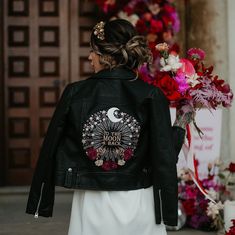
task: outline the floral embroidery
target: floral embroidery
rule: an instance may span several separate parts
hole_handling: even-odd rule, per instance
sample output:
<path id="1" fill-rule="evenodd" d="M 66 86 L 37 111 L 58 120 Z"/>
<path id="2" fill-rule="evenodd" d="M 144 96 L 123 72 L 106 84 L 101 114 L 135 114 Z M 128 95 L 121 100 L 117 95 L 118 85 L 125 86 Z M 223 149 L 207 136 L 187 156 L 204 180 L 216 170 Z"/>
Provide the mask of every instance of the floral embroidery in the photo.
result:
<path id="1" fill-rule="evenodd" d="M 121 166 L 125 165 L 127 161 L 133 158 L 135 148 L 136 148 L 140 132 L 140 126 L 137 120 L 133 117 L 126 113 L 122 112 L 116 107 L 112 107 L 111 109 L 99 111 L 91 115 L 86 122 L 83 127 L 82 142 L 88 158 L 93 161 L 95 165 L 101 168 L 106 171 L 114 169 Z"/>

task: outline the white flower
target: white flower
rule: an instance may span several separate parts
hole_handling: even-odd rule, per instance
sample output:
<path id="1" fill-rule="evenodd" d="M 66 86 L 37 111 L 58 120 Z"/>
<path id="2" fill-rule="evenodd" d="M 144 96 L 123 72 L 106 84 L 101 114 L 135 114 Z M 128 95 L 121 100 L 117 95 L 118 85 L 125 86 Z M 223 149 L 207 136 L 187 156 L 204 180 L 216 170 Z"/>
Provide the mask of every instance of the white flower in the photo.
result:
<path id="1" fill-rule="evenodd" d="M 123 159 L 119 159 L 118 161 L 118 165 L 122 166 L 123 164 L 124 166 L 125 162 Z"/>
<path id="2" fill-rule="evenodd" d="M 208 204 L 207 211 L 206 210 L 207 215 L 213 219 L 215 219 L 219 213 L 219 210 L 221 210 L 225 207 L 224 206 L 221 202 L 221 201 L 217 203 L 216 204 L 210 201 Z"/>
<path id="3" fill-rule="evenodd" d="M 168 58 L 167 59 L 161 58 L 160 61 L 160 65 L 162 66 L 161 71 L 165 71 L 166 72 L 171 71 L 175 72 L 182 66 L 182 62 L 181 64 L 180 62 L 178 54 L 177 56 L 173 55 L 170 54 Z"/>
<path id="4" fill-rule="evenodd" d="M 103 160 L 96 160 L 95 163 L 95 165 L 99 166 L 103 165 Z"/>
<path id="5" fill-rule="evenodd" d="M 193 87 L 198 84 L 201 83 L 196 79 L 200 77 L 198 76 L 197 73 L 194 74 L 188 77 L 187 78 L 186 82 L 192 87 Z"/>
<path id="6" fill-rule="evenodd" d="M 160 11 L 161 9 L 159 5 L 160 4 L 155 3 L 153 4 L 148 4 L 148 7 L 151 12 L 153 15 L 157 15 Z"/>
<path id="7" fill-rule="evenodd" d="M 183 181 L 187 181 L 191 180 L 191 176 L 188 169 L 187 168 L 183 168 L 179 170 L 178 173 L 178 177 L 182 179 Z"/>
<path id="8" fill-rule="evenodd" d="M 122 19 L 124 19 L 130 22 L 130 24 L 131 22 L 134 27 L 139 19 L 138 15 L 134 14 L 128 16 L 126 12 L 122 11 L 121 10 L 118 14 L 118 17 Z"/>
<path id="9" fill-rule="evenodd" d="M 217 193 L 213 188 L 209 188 L 211 189 L 207 190 L 207 192 L 212 199 L 215 200 L 217 199 Z"/>

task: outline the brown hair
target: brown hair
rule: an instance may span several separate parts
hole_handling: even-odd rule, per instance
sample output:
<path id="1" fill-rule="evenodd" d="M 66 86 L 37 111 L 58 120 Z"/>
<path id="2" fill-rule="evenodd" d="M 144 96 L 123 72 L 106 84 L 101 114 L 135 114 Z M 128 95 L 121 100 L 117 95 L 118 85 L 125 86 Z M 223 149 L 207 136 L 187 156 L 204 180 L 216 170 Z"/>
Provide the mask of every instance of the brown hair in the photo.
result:
<path id="1" fill-rule="evenodd" d="M 100 55 L 100 63 L 111 69 L 115 67 L 124 66 L 131 69 L 135 69 L 145 63 L 152 63 L 152 54 L 148 46 L 146 38 L 143 36 L 138 35 L 137 31 L 131 23 L 125 20 L 121 19 L 117 19 L 106 22 L 104 26 L 104 38 L 100 39 L 94 32 L 94 28 L 91 35 L 91 47 L 96 53 Z"/>

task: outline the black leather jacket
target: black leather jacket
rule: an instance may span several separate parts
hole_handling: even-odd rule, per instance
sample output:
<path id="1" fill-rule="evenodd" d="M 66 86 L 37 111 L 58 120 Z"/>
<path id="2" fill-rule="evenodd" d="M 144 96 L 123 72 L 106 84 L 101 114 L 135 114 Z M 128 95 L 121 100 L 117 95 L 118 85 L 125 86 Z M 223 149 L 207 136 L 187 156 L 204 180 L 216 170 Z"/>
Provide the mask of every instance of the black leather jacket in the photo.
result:
<path id="1" fill-rule="evenodd" d="M 46 134 L 35 171 L 29 195 L 26 212 L 47 217 L 52 215 L 54 200 L 54 191 L 55 185 L 71 188 L 101 190 L 133 190 L 153 186 L 155 206 L 155 216 L 157 225 L 163 221 L 168 225 L 177 225 L 177 183 L 176 160 L 184 139 L 185 132 L 181 127 L 171 127 L 169 107 L 166 98 L 159 89 L 135 78 L 135 72 L 122 68 L 118 68 L 111 71 L 107 70 L 102 70 L 86 80 L 69 84 L 65 89 L 55 111 Z"/>

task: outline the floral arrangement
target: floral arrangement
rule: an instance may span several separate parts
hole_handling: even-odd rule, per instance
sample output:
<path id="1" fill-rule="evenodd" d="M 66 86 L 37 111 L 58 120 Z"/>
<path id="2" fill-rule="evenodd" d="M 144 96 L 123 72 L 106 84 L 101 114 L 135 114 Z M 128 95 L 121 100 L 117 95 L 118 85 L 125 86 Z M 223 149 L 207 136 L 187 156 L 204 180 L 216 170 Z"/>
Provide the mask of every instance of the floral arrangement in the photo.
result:
<path id="1" fill-rule="evenodd" d="M 174 35 L 179 31 L 180 27 L 180 22 L 178 14 L 174 5 L 174 0 L 133 0 L 129 1 L 125 0 L 96 0 L 96 4 L 103 14 L 107 18 L 120 18 L 125 19 L 132 23 L 136 28 L 141 35 L 145 35 L 149 43 L 149 47 L 151 48 L 154 58 L 155 59 L 159 57 L 159 53 L 155 50 L 155 46 L 162 41 L 167 42 L 171 46 L 170 50 L 179 53 L 179 46 L 174 41 Z"/>
<path id="2" fill-rule="evenodd" d="M 199 189 L 194 183 L 188 170 L 184 168 L 179 171 L 179 199 L 183 207 L 187 217 L 186 224 L 188 226 L 196 229 L 200 229 L 206 231 L 217 230 L 223 228 L 223 221 L 221 213 L 223 208 L 223 202 L 227 199 L 231 199 L 231 193 L 228 187 L 228 182 L 230 182 L 231 176 L 235 175 L 235 163 L 230 163 L 229 167 L 224 169 L 222 163 L 217 162 L 214 164 L 208 164 L 208 174 L 207 178 L 201 180 L 201 184 L 208 193 L 217 203 L 214 203 L 209 200 L 201 193 Z M 225 235 L 230 235 L 234 233 L 229 233 Z M 223 175 L 223 177 L 220 176 Z"/>
<path id="3" fill-rule="evenodd" d="M 206 67 L 204 63 L 205 53 L 202 49 L 192 48 L 188 50 L 186 58 L 181 58 L 176 54 L 169 51 L 169 46 L 165 43 L 161 43 L 156 46 L 156 49 L 161 53 L 160 64 L 160 71 L 153 77 L 143 68 L 140 72 L 143 80 L 154 85 L 159 87 L 170 101 L 172 105 L 179 106 L 185 106 L 185 112 L 199 109 L 203 107 L 210 109 L 216 109 L 220 104 L 224 107 L 230 107 L 233 97 L 232 91 L 227 83 L 223 79 L 219 79 L 218 76 L 213 74 L 213 66 Z"/>
<path id="4" fill-rule="evenodd" d="M 196 111 L 202 108 L 215 109 L 219 106 L 230 107 L 233 99 L 233 93 L 228 83 L 227 85 L 224 80 L 213 74 L 213 66 L 206 67 L 205 62 L 204 64 L 205 53 L 202 49 L 192 48 L 187 51 L 187 57 L 183 58 L 179 58 L 179 55 L 169 50 L 168 44 L 164 43 L 156 44 L 156 49 L 161 55 L 159 63 L 159 68 L 156 68 L 158 72 L 152 75 L 146 65 L 139 70 L 140 78 L 146 82 L 160 88 L 163 92 L 170 102 L 171 106 L 180 108 L 179 115 L 182 119 L 189 114 L 193 114 L 192 119 L 194 126 L 200 137 L 201 137 L 202 132 L 195 122 L 195 117 Z M 187 136 L 190 149 L 190 139 L 191 133 L 189 125 L 187 125 Z"/>
<path id="5" fill-rule="evenodd" d="M 179 199 L 181 202 L 185 211 L 187 218 L 186 222 L 186 226 L 207 231 L 213 230 L 217 228 L 217 224 L 219 212 L 219 209 L 223 209 L 221 203 L 214 207 L 205 197 L 194 183 L 187 169 L 181 169 L 180 173 L 179 182 Z M 214 182 L 213 176 L 209 175 L 208 174 L 208 178 L 201 180 L 201 183 L 205 189 L 209 191 L 215 200 L 216 198 L 216 192 L 219 186 Z"/>

